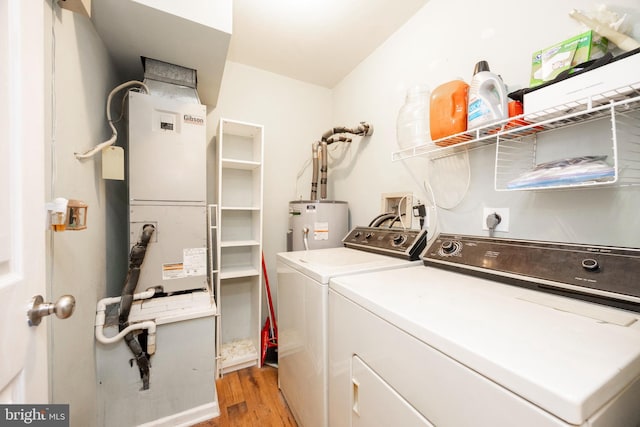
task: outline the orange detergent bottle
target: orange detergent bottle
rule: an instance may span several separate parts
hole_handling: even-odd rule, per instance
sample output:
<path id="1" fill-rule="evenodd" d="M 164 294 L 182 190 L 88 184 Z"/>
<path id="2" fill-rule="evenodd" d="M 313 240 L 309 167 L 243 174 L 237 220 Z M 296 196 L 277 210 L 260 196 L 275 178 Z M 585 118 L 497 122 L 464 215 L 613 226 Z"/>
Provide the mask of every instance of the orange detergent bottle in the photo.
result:
<path id="1" fill-rule="evenodd" d="M 434 89 L 431 94 L 430 105 L 430 132 L 432 140 L 439 146 L 446 146 L 460 142 L 469 139 L 464 136 L 438 141 L 441 139 L 467 130 L 467 106 L 469 85 L 462 80 L 458 79 L 443 84 Z"/>

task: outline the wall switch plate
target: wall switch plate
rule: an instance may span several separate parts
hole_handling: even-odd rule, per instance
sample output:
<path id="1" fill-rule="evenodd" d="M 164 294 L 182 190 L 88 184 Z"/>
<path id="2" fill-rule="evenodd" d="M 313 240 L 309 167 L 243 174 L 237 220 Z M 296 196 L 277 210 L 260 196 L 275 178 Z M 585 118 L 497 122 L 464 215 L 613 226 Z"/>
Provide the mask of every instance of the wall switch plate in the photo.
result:
<path id="1" fill-rule="evenodd" d="M 483 208 L 482 223 L 482 230 L 489 230 L 489 227 L 487 225 L 487 217 L 492 214 L 495 213 L 499 215 L 501 219 L 499 223 L 494 230 L 498 232 L 509 232 L 509 208 L 497 208 L 485 207 Z"/>

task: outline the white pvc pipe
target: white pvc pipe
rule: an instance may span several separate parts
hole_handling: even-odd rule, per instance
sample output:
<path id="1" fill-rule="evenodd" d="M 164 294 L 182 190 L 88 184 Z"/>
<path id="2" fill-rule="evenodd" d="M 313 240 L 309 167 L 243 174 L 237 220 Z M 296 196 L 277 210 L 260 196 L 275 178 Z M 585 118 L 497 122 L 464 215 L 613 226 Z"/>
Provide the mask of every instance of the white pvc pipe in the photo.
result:
<path id="1" fill-rule="evenodd" d="M 150 320 L 132 324 L 111 338 L 104 335 L 105 314 L 106 306 L 121 302 L 121 297 L 112 297 L 99 300 L 97 304 L 95 326 L 95 335 L 97 340 L 102 343 L 107 344 L 114 343 L 123 339 L 125 335 L 132 331 L 145 329 L 148 331 L 147 350 L 147 354 L 155 354 L 156 323 Z M 132 295 L 134 300 L 148 299 L 154 296 L 155 290 L 151 289 L 143 292 Z"/>

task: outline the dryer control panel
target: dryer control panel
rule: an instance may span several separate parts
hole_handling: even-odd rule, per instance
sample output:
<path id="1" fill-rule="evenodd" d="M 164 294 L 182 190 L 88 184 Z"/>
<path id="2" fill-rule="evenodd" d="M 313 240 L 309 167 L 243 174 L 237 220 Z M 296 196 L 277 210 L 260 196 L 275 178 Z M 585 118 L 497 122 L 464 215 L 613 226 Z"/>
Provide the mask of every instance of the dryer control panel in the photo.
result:
<path id="1" fill-rule="evenodd" d="M 426 230 L 410 230 L 389 228 L 373 227 L 354 227 L 342 241 L 345 247 L 356 249 L 403 258 L 409 260 L 418 260 L 425 247 L 427 234 Z"/>
<path id="2" fill-rule="evenodd" d="M 637 281 L 640 276 L 640 249 L 564 243 L 492 238 L 446 234 L 440 234 L 423 254 L 424 265 L 450 269 L 467 274 L 480 276 L 513 284 L 522 285 L 540 290 L 614 306 L 640 312 L 640 288 Z"/>

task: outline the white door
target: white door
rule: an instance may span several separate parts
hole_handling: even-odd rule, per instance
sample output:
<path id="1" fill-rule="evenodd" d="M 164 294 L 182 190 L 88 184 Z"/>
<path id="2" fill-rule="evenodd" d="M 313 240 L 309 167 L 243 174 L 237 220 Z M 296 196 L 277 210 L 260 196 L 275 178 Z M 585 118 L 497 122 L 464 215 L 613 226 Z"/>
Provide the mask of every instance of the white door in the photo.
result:
<path id="1" fill-rule="evenodd" d="M 29 327 L 27 320 L 28 305 L 35 294 L 46 295 L 45 287 L 44 136 L 44 2 L 36 0 L 1 0 L 0 6 L 0 103 L 0 403 L 48 403 L 47 336 L 47 319 L 37 327 Z"/>

